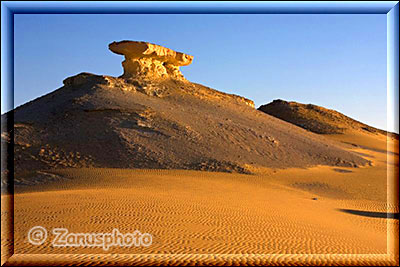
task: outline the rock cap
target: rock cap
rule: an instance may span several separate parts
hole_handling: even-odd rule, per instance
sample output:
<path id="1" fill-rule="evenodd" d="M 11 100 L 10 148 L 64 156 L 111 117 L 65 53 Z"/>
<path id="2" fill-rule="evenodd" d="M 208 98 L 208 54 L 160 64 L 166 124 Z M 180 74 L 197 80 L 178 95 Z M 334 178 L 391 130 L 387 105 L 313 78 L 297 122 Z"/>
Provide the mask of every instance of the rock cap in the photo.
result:
<path id="1" fill-rule="evenodd" d="M 124 73 L 121 77 L 129 78 L 160 79 L 170 78 L 174 79 L 185 80 L 179 69 L 180 66 L 186 66 L 192 63 L 193 56 L 189 55 L 158 45 L 146 42 L 138 41 L 130 41 L 124 40 L 124 41 L 109 43 L 109 49 L 114 53 L 125 56 L 125 59 L 122 64 L 124 69 Z"/>
<path id="2" fill-rule="evenodd" d="M 160 61 L 178 66 L 186 66 L 192 64 L 193 56 L 179 52 L 173 50 L 162 46 L 146 42 L 140 41 L 131 41 L 123 40 L 125 41 L 115 42 L 109 44 L 109 49 L 116 54 L 123 55 L 127 58 L 133 59 L 147 57 L 157 59 Z"/>

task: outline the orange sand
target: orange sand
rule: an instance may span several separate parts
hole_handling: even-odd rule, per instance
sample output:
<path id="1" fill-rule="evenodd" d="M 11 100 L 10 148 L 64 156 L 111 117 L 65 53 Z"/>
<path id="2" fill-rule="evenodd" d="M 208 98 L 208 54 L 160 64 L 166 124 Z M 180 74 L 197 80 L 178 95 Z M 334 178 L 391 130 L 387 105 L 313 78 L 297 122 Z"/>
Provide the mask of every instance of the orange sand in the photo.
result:
<path id="1" fill-rule="evenodd" d="M 357 168 L 344 168 L 321 166 L 305 169 L 258 169 L 256 175 L 252 175 L 170 170 L 77 169 L 58 170 L 48 171 L 55 176 L 54 181 L 23 188 L 14 197 L 14 221 L 15 233 L 14 254 L 6 263 L 10 265 L 18 265 L 23 263 L 54 264 L 70 263 L 83 264 L 94 261 L 101 265 L 122 263 L 127 264 L 141 263 L 192 264 L 198 263 L 209 264 L 328 264 L 332 263 L 345 264 L 398 264 L 398 255 L 393 254 L 397 246 L 394 237 L 398 232 L 399 220 L 379 217 L 386 212 L 398 213 L 398 202 L 394 202 L 393 191 L 387 192 L 387 174 L 398 172 L 398 150 L 388 158 L 384 152 L 343 144 L 346 148 L 359 153 L 372 162 L 372 166 Z M 112 248 L 106 252 L 99 248 L 53 248 L 48 241 L 42 245 L 34 246 L 27 241 L 27 231 L 38 224 L 48 229 L 63 227 L 73 232 L 111 232 L 114 227 L 124 233 L 136 230 L 149 233 L 154 237 L 150 247 Z M 7 206 L 2 206 L 2 231 L 8 211 Z M 2 236 L 2 248 L 11 244 Z M 2 196 L 2 203 L 6 203 L 9 196 Z M 45 254 L 58 254 L 48 258 Z M 350 138 L 348 142 L 358 141 Z"/>

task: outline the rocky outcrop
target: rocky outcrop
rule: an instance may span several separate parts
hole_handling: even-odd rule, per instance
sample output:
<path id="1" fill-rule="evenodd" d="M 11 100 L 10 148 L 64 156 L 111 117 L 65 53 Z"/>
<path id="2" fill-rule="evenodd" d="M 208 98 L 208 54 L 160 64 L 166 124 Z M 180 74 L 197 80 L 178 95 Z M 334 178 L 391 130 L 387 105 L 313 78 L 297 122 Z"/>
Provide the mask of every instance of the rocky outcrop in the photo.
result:
<path id="1" fill-rule="evenodd" d="M 2 127 L 2 153 L 7 148 L 14 157 L 13 168 L 2 169 L 2 178 L 10 173 L 22 177 L 28 172 L 44 171 L 50 169 L 91 167 L 110 168 L 175 169 L 182 169 L 250 173 L 253 167 L 284 168 L 326 165 L 354 167 L 367 164 L 368 161 L 353 153 L 344 150 L 321 137 L 255 110 L 253 101 L 240 96 L 224 93 L 208 87 L 185 80 L 179 71 L 179 67 L 191 64 L 193 57 L 159 46 L 142 42 L 124 41 L 110 44 L 110 50 L 125 56 L 124 73 L 121 77 L 83 73 L 64 79 L 64 86 L 50 93 L 25 104 L 2 116 L 2 123 L 6 119 L 14 123 L 9 127 Z"/>
<path id="2" fill-rule="evenodd" d="M 278 99 L 268 104 L 260 106 L 258 110 L 301 127 L 309 131 L 319 134 L 343 134 L 350 130 L 354 130 L 366 133 L 379 134 L 387 135 L 392 137 L 398 139 L 398 135 L 381 130 L 362 123 L 334 110 L 328 109 L 312 104 L 305 104 L 294 102 L 295 101 L 290 102 Z"/>
<path id="3" fill-rule="evenodd" d="M 79 86 L 81 81 L 90 81 L 96 78 L 99 83 L 106 83 L 108 86 L 120 88 L 125 91 L 136 91 L 144 93 L 150 96 L 164 97 L 172 93 L 172 88 L 181 89 L 183 93 L 196 96 L 201 99 L 215 101 L 223 101 L 240 103 L 254 108 L 254 102 L 238 95 L 228 94 L 200 85 L 189 82 L 183 76 L 179 69 L 180 66 L 186 66 L 192 63 L 193 57 L 164 47 L 146 42 L 132 41 L 122 41 L 109 44 L 109 49 L 113 52 L 120 55 L 124 55 L 125 59 L 122 64 L 124 69 L 123 75 L 117 78 L 109 76 L 95 77 L 89 77 L 84 73 L 78 75 L 64 80 L 65 85 Z"/>
<path id="4" fill-rule="evenodd" d="M 191 82 L 168 79 L 148 84 L 140 79 L 136 80 L 84 73 L 65 79 L 62 88 L 17 108 L 3 116 L 14 115 L 13 137 L 10 132 L 2 132 L 2 149 L 5 142 L 14 152 L 14 175 L 21 177 L 27 172 L 45 171 L 49 169 L 90 167 L 103 168 L 180 169 L 249 173 L 256 167 L 282 168 L 324 165 L 354 167 L 364 165 L 369 162 L 356 154 L 345 151 L 323 138 L 255 110 L 252 102 L 238 96 L 231 95 Z M 15 144 L 11 145 L 11 140 L 15 140 Z"/>
<path id="5" fill-rule="evenodd" d="M 189 55 L 169 49 L 165 47 L 145 42 L 131 41 L 122 41 L 109 44 L 109 49 L 113 52 L 120 55 L 124 55 L 125 59 L 122 63 L 124 70 L 122 77 L 127 78 L 162 79 L 173 78 L 171 79 L 185 80 L 179 69 L 180 66 L 186 66 L 192 63 L 193 57 Z"/>

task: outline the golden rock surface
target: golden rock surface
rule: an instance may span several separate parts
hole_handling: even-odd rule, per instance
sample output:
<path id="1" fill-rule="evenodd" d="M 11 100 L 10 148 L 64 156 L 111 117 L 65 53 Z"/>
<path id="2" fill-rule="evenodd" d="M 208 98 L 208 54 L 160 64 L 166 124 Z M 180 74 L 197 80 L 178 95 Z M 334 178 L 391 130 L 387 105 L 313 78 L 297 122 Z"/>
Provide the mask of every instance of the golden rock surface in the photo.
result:
<path id="1" fill-rule="evenodd" d="M 170 78 L 184 80 L 183 76 L 179 69 L 180 66 L 185 66 L 190 65 L 194 57 L 162 46 L 146 42 L 134 41 L 121 41 L 109 44 L 109 49 L 113 52 L 120 55 L 124 55 L 125 59 L 122 64 L 124 69 L 124 74 L 121 76 L 128 78 L 140 78 L 155 79 Z"/>

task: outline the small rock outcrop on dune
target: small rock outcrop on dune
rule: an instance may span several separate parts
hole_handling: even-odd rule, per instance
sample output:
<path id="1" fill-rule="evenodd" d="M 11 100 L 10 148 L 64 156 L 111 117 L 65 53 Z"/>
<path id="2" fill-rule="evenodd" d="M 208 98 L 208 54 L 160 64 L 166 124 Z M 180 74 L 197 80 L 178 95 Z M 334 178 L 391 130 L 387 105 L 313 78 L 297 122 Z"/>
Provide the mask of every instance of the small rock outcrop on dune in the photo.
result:
<path id="1" fill-rule="evenodd" d="M 258 110 L 265 112 L 265 113 L 296 125 L 312 132 L 319 134 L 342 134 L 348 131 L 358 131 L 366 133 L 371 133 L 387 135 L 386 134 L 398 139 L 398 135 L 381 130 L 370 126 L 355 120 L 341 113 L 334 110 L 328 109 L 312 104 L 303 104 L 295 102 L 290 102 L 278 99 L 268 104 L 260 106 Z"/>
<path id="2" fill-rule="evenodd" d="M 14 135 L 14 160 L 15 174 L 24 177 L 38 171 L 55 168 L 80 167 L 147 168 L 158 169 L 182 169 L 250 173 L 253 167 L 270 167 L 275 168 L 302 167 L 322 164 L 355 167 L 369 162 L 357 155 L 337 147 L 335 143 L 256 110 L 252 101 L 242 97 L 225 93 L 185 80 L 179 71 L 179 66 L 191 64 L 192 57 L 163 47 L 141 42 L 132 42 L 125 41 L 110 44 L 110 50 L 125 55 L 124 74 L 118 77 L 82 73 L 64 80 L 64 86 L 48 94 L 23 105 L 4 115 L 15 120 L 14 128 L 9 132 L 2 133 L 2 142 L 10 144 Z"/>

